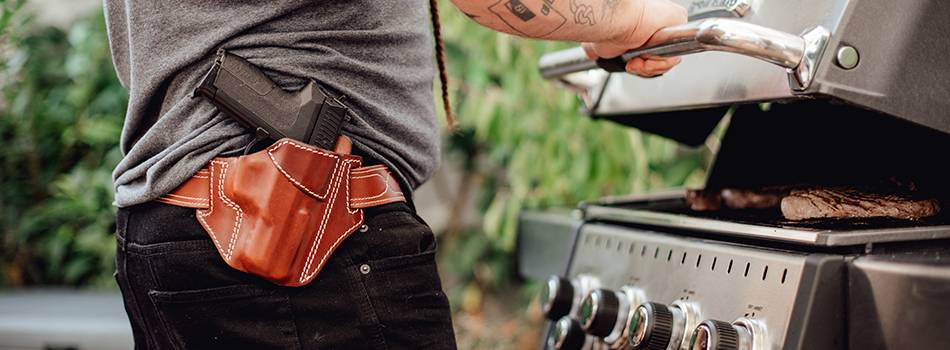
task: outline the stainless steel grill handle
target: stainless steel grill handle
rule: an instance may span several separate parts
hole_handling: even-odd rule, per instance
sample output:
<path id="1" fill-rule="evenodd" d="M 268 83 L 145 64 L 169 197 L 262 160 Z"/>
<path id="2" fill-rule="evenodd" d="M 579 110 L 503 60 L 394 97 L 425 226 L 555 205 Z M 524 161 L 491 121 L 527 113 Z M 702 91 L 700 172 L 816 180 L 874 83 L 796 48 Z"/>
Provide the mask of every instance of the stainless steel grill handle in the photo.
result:
<path id="1" fill-rule="evenodd" d="M 731 52 L 760 59 L 787 69 L 791 87 L 798 91 L 808 89 L 830 34 L 827 30 L 820 26 L 810 30 L 799 36 L 734 19 L 713 18 L 695 21 L 682 25 L 662 29 L 653 36 L 654 45 L 629 51 L 621 56 L 613 59 L 590 60 L 581 48 L 577 48 L 546 54 L 540 60 L 541 75 L 546 79 L 560 79 L 568 74 L 593 69 L 600 67 L 612 72 L 622 72 L 627 61 L 635 57 L 646 55 L 670 57 L 709 51 Z"/>

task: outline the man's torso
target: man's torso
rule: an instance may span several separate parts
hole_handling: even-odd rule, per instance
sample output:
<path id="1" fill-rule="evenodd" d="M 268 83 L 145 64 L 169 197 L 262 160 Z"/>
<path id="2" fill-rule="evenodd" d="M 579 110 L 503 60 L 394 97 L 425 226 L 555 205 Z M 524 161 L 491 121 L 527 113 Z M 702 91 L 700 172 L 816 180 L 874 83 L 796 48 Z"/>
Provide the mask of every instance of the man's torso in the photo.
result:
<path id="1" fill-rule="evenodd" d="M 124 157 L 114 173 L 117 191 L 116 204 L 122 207 L 145 202 L 167 193 L 216 156 L 241 149 L 249 139 L 246 130 L 220 113 L 206 99 L 190 97 L 193 88 L 210 65 L 216 49 L 223 48 L 244 57 L 259 67 L 282 88 L 294 90 L 312 78 L 335 93 L 345 95 L 347 103 L 354 113 L 343 131 L 352 138 L 357 149 L 389 165 L 408 187 L 416 187 L 428 178 L 438 164 L 439 140 L 432 95 L 433 68 L 427 2 L 418 0 L 411 3 L 382 0 L 352 1 L 218 1 L 155 1 L 105 0 L 105 7 L 114 62 L 121 81 L 130 90 L 130 101 L 121 141 Z"/>

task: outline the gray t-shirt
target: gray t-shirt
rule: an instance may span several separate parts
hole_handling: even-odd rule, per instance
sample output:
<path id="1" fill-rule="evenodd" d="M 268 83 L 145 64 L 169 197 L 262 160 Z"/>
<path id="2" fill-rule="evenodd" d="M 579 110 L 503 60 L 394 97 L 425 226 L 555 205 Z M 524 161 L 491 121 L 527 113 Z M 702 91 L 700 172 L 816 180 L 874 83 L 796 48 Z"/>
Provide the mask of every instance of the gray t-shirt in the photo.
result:
<path id="1" fill-rule="evenodd" d="M 210 1 L 204 0 L 104 0 L 106 19 L 113 60 L 120 80 L 130 91 L 130 100 L 121 138 L 122 160 L 113 173 L 116 190 L 115 205 L 125 207 L 153 200 L 173 190 L 216 156 L 238 153 L 251 138 L 244 128 L 220 112 L 204 98 L 191 98 L 191 92 L 211 65 L 216 50 L 224 48 L 249 60 L 285 89 L 295 90 L 312 78 L 335 93 L 344 95 L 353 115 L 343 129 L 359 150 L 389 165 L 407 186 L 415 188 L 427 179 L 438 165 L 439 149 L 438 124 L 435 117 L 433 91 L 434 67 L 427 1 L 351 0 Z"/>

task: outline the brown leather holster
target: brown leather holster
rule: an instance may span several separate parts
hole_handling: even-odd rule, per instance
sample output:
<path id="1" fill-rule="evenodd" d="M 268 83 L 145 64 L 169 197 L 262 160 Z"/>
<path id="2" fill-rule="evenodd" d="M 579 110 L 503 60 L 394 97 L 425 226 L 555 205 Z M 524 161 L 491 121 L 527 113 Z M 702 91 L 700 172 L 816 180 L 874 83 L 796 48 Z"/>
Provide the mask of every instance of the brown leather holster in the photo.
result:
<path id="1" fill-rule="evenodd" d="M 176 190 L 158 200 L 164 203 L 195 208 L 198 219 L 209 235 L 223 259 L 232 267 L 285 286 L 302 286 L 312 281 L 341 242 L 363 224 L 363 208 L 406 200 L 398 183 L 387 168 L 381 165 L 361 167 L 361 157 L 349 154 L 350 144 L 348 139 L 341 137 L 334 153 L 290 139 L 281 139 L 264 150 L 245 156 L 215 159 Z"/>

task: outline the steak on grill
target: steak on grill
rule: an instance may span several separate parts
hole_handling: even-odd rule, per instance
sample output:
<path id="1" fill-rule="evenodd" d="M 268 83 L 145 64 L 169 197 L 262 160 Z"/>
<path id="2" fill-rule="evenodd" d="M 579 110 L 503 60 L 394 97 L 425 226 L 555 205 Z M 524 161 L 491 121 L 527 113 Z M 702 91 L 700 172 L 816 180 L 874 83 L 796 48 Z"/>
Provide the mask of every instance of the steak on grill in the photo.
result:
<path id="1" fill-rule="evenodd" d="M 775 208 L 779 207 L 783 197 L 789 193 L 788 188 L 764 188 L 760 190 L 739 189 L 727 188 L 721 191 L 722 200 L 726 207 L 733 209 L 760 209 Z"/>
<path id="2" fill-rule="evenodd" d="M 723 207 L 731 209 L 759 209 L 778 208 L 782 199 L 789 191 L 787 187 L 770 187 L 756 190 L 748 189 L 727 188 L 719 190 L 687 190 L 686 195 L 686 200 L 691 210 L 700 211 L 712 211 L 719 210 Z"/>
<path id="3" fill-rule="evenodd" d="M 690 209 L 696 211 L 715 211 L 720 209 L 722 205 L 722 199 L 719 190 L 691 189 L 687 189 L 685 199 Z"/>
<path id="4" fill-rule="evenodd" d="M 792 220 L 820 219 L 825 218 L 858 218 L 887 217 L 914 220 L 937 215 L 940 210 L 938 201 L 931 199 L 917 199 L 895 194 L 875 194 L 862 192 L 855 189 L 843 188 L 812 188 L 810 189 L 792 190 L 790 194 L 781 200 L 781 208 L 783 216 L 787 219 Z"/>

